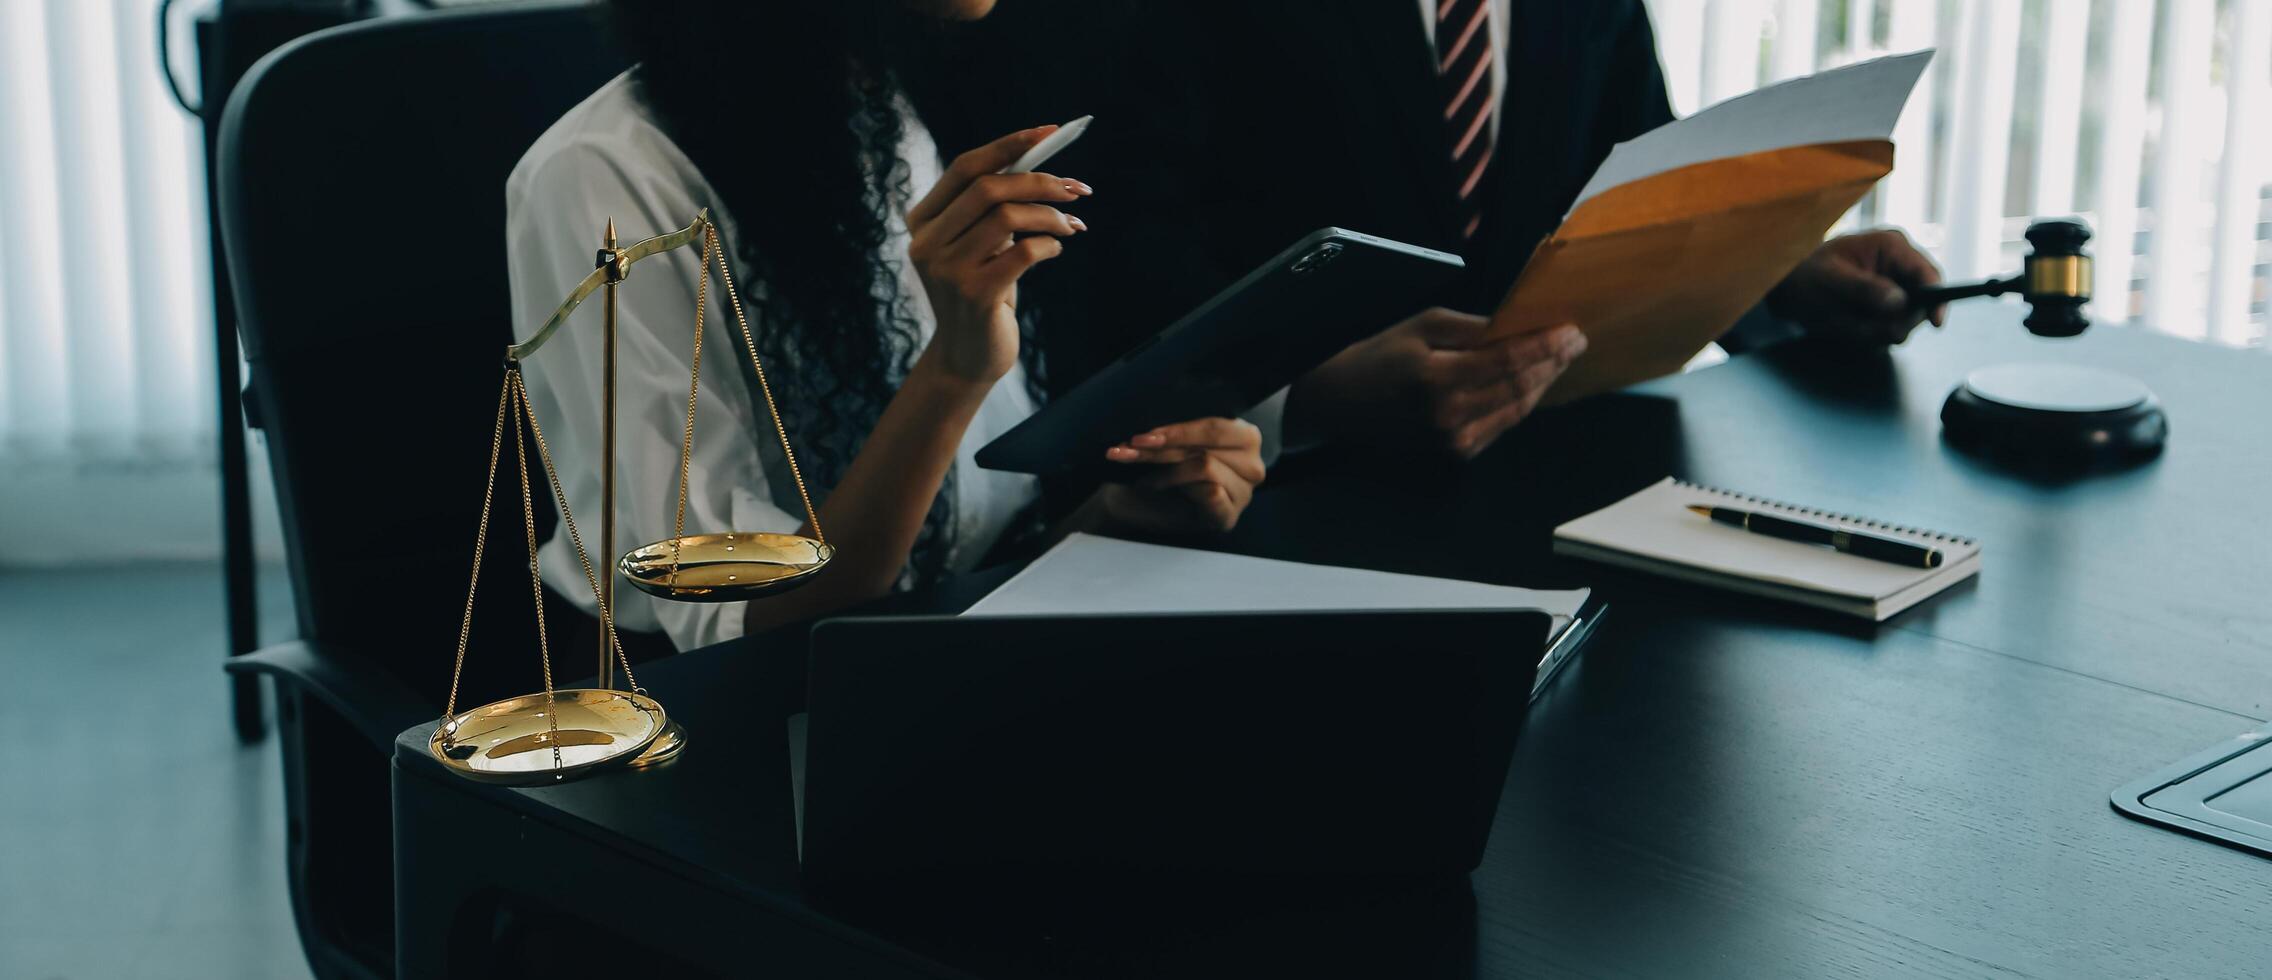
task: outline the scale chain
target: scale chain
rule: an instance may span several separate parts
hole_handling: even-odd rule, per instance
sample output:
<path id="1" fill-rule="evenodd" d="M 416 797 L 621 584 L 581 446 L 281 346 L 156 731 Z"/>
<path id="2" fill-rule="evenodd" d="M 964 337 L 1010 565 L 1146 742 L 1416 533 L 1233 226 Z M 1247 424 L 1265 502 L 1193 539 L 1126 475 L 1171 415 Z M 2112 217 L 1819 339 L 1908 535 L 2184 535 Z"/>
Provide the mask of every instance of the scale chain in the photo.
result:
<path id="1" fill-rule="evenodd" d="M 717 245 L 719 238 L 715 223 L 708 226 L 706 235 L 710 250 L 719 253 L 719 271 L 740 332 L 758 378 L 771 417 L 816 540 L 825 545 L 826 537 L 817 516 L 772 392 L 732 276 L 731 265 Z"/>
<path id="2" fill-rule="evenodd" d="M 600 595 L 598 579 L 566 500 L 548 445 L 529 400 L 524 386 L 518 388 L 523 408 L 562 521 L 570 536 L 570 540 L 596 602 Z M 599 602 L 602 628 L 610 647 L 614 650 L 626 681 L 630 684 L 634 693 L 646 693 L 633 676 L 627 656 L 620 643 L 611 613 L 604 602 Z"/>
<path id="3" fill-rule="evenodd" d="M 520 494 L 523 505 L 525 538 L 527 546 L 528 569 L 530 573 L 545 691 L 549 701 L 554 692 L 544 611 L 543 592 L 537 552 L 533 504 L 529 487 L 526 438 L 520 426 L 515 427 Z M 516 366 L 509 369 L 510 381 L 519 404 L 524 410 L 528 410 L 526 387 Z M 533 411 L 528 415 L 533 420 Z"/>
<path id="4" fill-rule="evenodd" d="M 699 378 L 711 264 L 716 240 L 714 234 L 704 238 L 694 318 L 694 335 L 686 416 L 681 451 L 680 472 L 672 548 L 671 580 L 675 582 L 679 571 L 687 500 L 689 492 L 691 456 L 699 388 Z"/>
<path id="5" fill-rule="evenodd" d="M 446 702 L 444 719 L 453 718 L 461 681 L 463 664 L 470 640 L 470 627 L 492 509 L 497 466 L 501 454 L 502 434 L 513 389 L 512 379 L 509 375 L 500 390 L 487 477 L 485 481 L 483 504 L 475 546 L 467 599 L 461 625 L 449 693 Z"/>

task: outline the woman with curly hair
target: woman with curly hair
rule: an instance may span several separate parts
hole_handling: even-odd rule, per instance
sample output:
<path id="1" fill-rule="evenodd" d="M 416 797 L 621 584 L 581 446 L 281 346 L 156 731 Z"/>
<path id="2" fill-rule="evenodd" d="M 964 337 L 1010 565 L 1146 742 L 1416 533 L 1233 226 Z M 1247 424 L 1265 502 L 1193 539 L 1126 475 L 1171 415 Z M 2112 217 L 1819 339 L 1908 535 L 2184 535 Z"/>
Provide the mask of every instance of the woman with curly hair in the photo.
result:
<path id="1" fill-rule="evenodd" d="M 978 565 L 997 543 L 1032 525 L 1038 491 L 1033 477 L 978 469 L 973 452 L 1035 411 L 1039 365 L 1018 305 L 1018 279 L 1088 229 L 1066 209 L 1093 192 L 1077 178 L 999 173 L 1051 130 L 1026 129 L 960 155 L 945 167 L 902 87 L 900 65 L 940 38 L 947 22 L 985 17 L 994 0 L 615 0 L 614 23 L 640 63 L 563 116 L 525 155 L 506 185 L 515 322 L 534 323 L 589 270 L 600 231 L 611 219 L 626 242 L 683 226 L 703 207 L 716 216 L 769 376 L 838 557 L 812 585 L 774 598 L 727 605 L 672 603 L 620 590 L 616 622 L 627 631 L 663 632 L 681 650 L 795 620 Z M 670 536 L 700 253 L 685 248 L 641 264 L 619 307 L 619 538 L 633 544 Z M 687 518 L 689 530 L 785 530 L 803 524 L 797 495 L 730 316 L 711 315 Z M 1206 418 L 1129 436 L 1107 459 L 1146 468 L 1138 478 L 1101 489 L 1073 520 L 1170 532 L 1229 529 L 1264 476 L 1258 431 L 1244 421 Z M 601 333 L 569 330 L 526 368 L 539 415 L 563 459 L 596 459 L 600 436 Z M 548 581 L 580 581 L 583 572 L 566 534 L 557 532 L 539 554 Z M 586 514 L 598 509 L 599 479 L 587 466 L 562 471 L 569 506 Z"/>

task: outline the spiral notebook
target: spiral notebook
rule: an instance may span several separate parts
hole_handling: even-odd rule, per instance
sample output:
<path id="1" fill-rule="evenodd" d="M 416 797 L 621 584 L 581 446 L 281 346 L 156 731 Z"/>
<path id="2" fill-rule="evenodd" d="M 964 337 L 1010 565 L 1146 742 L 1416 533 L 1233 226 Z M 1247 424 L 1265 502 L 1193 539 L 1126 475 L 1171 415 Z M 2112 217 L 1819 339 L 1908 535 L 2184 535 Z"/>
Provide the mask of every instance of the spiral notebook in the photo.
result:
<path id="1" fill-rule="evenodd" d="M 1981 545 L 1968 537 L 1773 501 L 1759 497 L 1667 478 L 1606 508 L 1561 525 L 1554 534 L 1556 552 L 1735 591 L 1776 598 L 1882 621 L 1979 572 Z M 1858 557 L 1826 548 L 1774 538 L 1715 523 L 1686 509 L 1691 504 L 1738 508 L 1812 522 L 1840 525 L 1937 548 L 1946 556 L 1938 569 L 1915 568 Z"/>

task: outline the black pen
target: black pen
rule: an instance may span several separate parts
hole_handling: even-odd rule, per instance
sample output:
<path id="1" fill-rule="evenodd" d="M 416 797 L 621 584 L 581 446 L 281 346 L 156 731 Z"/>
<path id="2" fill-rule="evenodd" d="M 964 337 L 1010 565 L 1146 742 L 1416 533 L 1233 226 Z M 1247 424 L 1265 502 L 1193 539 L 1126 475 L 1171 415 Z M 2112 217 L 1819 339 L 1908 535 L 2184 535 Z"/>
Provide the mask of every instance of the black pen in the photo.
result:
<path id="1" fill-rule="evenodd" d="M 1749 532 L 1804 543 L 1825 546 L 1859 557 L 1912 567 L 1937 568 L 1943 563 L 1943 553 L 1936 549 L 1840 527 L 1815 524 L 1730 508 L 1691 504 L 1689 510 L 1719 523 L 1736 527 Z"/>

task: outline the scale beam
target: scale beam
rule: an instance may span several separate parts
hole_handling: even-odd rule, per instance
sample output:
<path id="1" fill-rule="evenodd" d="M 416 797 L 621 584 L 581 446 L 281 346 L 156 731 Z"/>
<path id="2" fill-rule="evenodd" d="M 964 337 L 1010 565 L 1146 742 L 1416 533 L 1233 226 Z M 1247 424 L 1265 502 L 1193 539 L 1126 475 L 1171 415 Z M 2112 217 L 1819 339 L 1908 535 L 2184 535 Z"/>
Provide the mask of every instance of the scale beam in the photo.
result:
<path id="1" fill-rule="evenodd" d="M 522 360 L 532 355 L 550 340 L 581 304 L 611 279 L 611 268 L 601 267 L 582 280 L 542 326 L 526 341 L 508 346 L 506 354 L 509 360 Z M 703 209 L 686 228 L 642 241 L 621 250 L 612 270 L 614 280 L 619 281 L 626 277 L 631 266 L 644 258 L 699 242 L 711 223 L 707 209 Z"/>

